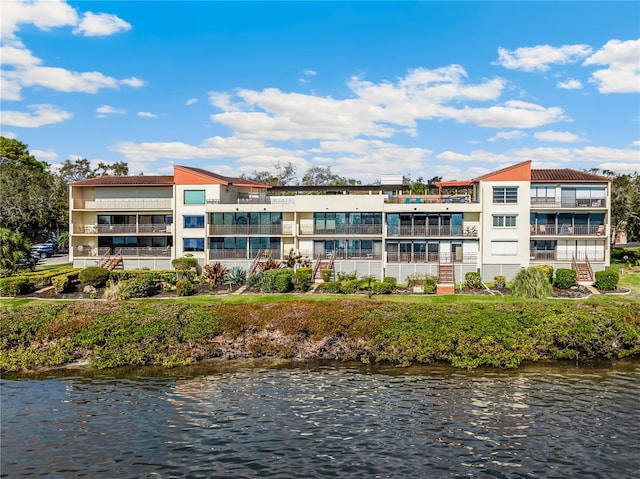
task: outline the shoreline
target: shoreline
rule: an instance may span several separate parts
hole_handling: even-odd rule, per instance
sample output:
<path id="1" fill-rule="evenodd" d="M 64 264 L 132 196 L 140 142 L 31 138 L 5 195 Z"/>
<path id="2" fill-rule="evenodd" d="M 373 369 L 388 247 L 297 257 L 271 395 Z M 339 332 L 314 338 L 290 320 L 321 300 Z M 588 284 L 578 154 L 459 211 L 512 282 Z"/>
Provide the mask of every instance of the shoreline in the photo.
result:
<path id="1" fill-rule="evenodd" d="M 401 303 L 339 299 L 331 301 L 309 301 L 301 298 L 287 301 L 263 301 L 252 303 L 192 303 L 175 301 L 97 302 L 36 302 L 3 309 L 3 320 L 0 329 L 0 369 L 4 372 L 33 370 L 43 367 L 80 367 L 106 369 L 130 365 L 155 365 L 167 368 L 198 363 L 213 357 L 226 361 L 263 358 L 352 361 L 400 365 L 443 363 L 465 368 L 484 366 L 514 368 L 525 362 L 553 359 L 584 361 L 597 358 L 612 359 L 640 356 L 640 301 L 529 301 L 461 303 Z"/>

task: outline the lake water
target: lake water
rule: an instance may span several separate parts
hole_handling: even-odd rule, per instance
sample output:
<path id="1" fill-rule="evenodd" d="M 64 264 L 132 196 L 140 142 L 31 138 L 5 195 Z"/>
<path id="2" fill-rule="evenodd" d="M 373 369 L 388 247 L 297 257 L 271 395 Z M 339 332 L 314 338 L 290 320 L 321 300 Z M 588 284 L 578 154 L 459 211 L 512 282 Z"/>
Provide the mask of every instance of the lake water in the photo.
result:
<path id="1" fill-rule="evenodd" d="M 577 366 L 573 364 L 529 365 L 516 370 L 460 370 L 442 366 L 417 366 L 409 368 L 321 362 L 233 363 L 214 362 L 181 369 L 138 368 L 104 372 L 67 371 L 27 377 L 5 376 L 1 383 L 1 477 L 98 478 L 433 478 L 445 477 L 504 478 L 640 478 L 640 361 L 618 361 Z"/>

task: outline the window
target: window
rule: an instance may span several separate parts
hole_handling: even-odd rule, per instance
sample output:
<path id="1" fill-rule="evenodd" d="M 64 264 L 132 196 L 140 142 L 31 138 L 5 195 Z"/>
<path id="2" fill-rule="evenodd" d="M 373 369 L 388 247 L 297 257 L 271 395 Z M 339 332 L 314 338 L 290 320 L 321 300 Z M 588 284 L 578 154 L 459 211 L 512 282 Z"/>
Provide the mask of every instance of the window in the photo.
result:
<path id="1" fill-rule="evenodd" d="M 517 187 L 493 187 L 493 203 L 510 203 L 512 204 L 517 203 Z"/>
<path id="2" fill-rule="evenodd" d="M 491 254 L 501 256 L 513 256 L 517 255 L 517 251 L 518 241 L 491 241 Z"/>
<path id="3" fill-rule="evenodd" d="M 517 215 L 493 215 L 493 228 L 515 228 L 517 225 L 517 220 L 516 222 Z"/>
<path id="4" fill-rule="evenodd" d="M 183 250 L 186 252 L 204 252 L 204 238 L 183 238 Z"/>
<path id="5" fill-rule="evenodd" d="M 184 190 L 184 204 L 205 204 L 205 190 Z"/>
<path id="6" fill-rule="evenodd" d="M 204 228 L 204 216 L 184 216 L 184 228 Z"/>

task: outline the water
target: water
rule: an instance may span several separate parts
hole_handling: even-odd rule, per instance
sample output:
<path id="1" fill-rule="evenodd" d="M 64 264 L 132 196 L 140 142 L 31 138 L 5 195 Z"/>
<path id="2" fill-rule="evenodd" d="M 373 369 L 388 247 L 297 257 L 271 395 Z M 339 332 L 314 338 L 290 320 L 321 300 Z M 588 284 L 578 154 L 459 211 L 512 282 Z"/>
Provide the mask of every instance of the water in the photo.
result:
<path id="1" fill-rule="evenodd" d="M 404 369 L 335 363 L 216 363 L 166 371 L 150 368 L 94 373 L 64 372 L 35 377 L 6 377 L 2 381 L 2 410 L 1 477 L 94 478 L 410 478 L 466 477 L 481 478 L 640 478 L 640 362 L 626 361 L 578 366 L 570 364 L 532 365 L 516 370 L 458 370 L 442 366 L 423 366 Z"/>

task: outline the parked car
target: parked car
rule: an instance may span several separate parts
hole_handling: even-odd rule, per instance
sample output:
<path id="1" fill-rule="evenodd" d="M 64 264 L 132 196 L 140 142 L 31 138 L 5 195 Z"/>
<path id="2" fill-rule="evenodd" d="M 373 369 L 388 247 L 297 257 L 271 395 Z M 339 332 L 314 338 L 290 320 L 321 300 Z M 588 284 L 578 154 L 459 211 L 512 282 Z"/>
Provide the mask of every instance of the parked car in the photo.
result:
<path id="1" fill-rule="evenodd" d="M 42 259 L 49 257 L 53 255 L 55 251 L 53 245 L 46 243 L 37 244 L 33 245 L 31 250 L 32 254 L 36 254 Z"/>
<path id="2" fill-rule="evenodd" d="M 33 271 L 37 262 L 38 261 L 33 258 L 29 257 L 30 258 L 21 258 L 15 263 L 16 270 L 24 270 Z"/>

